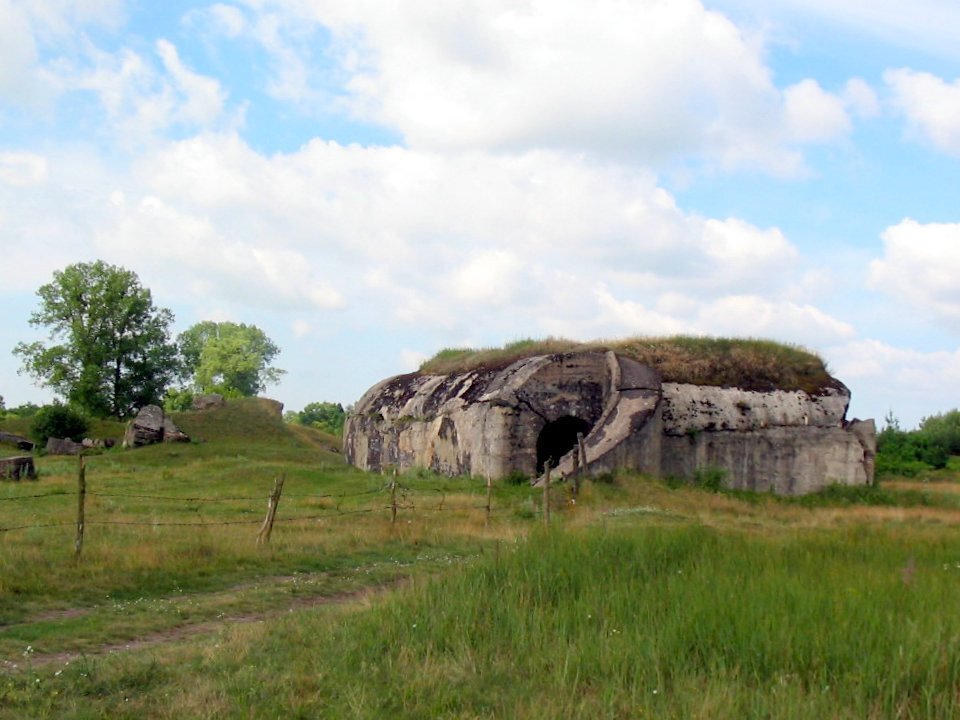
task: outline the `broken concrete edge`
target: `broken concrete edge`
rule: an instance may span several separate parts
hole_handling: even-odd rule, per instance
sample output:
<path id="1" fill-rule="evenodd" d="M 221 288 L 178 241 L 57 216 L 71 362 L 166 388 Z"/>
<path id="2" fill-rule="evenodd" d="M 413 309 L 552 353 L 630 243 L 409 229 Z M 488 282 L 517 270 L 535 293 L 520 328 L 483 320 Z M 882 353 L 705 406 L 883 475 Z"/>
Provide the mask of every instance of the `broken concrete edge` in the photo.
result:
<path id="1" fill-rule="evenodd" d="M 848 484 L 872 483 L 876 428 L 872 422 L 845 422 L 850 392 L 839 380 L 816 395 L 800 390 L 767 391 L 659 382 L 659 373 L 632 360 L 609 353 L 566 353 L 522 359 L 505 368 L 473 370 L 451 376 L 407 374 L 385 379 L 362 396 L 345 427 L 344 446 L 348 461 L 374 471 L 384 464 L 400 467 L 425 466 L 446 474 L 476 474 L 496 478 L 515 472 L 530 473 L 531 447 L 540 440 L 534 432 L 506 428 L 507 416 L 527 415 L 542 430 L 559 413 L 540 406 L 546 395 L 555 394 L 551 401 L 570 410 L 586 384 L 596 396 L 588 413 L 590 430 L 584 440 L 586 473 L 605 472 L 612 464 L 664 476 L 675 471 L 688 475 L 709 464 L 731 465 L 736 486 L 759 487 L 768 483 L 759 476 L 769 464 L 776 492 L 807 492 L 835 477 Z M 572 448 L 557 461 L 556 477 L 570 474 L 574 464 Z M 496 437 L 497 431 L 525 435 L 524 443 L 505 451 L 502 444 L 518 441 L 516 437 Z M 542 381 L 553 372 L 558 385 L 552 389 Z M 817 459 L 814 442 L 826 453 L 826 459 Z M 449 437 L 459 437 L 454 447 L 450 447 Z M 556 368 L 568 366 L 566 376 Z"/>
<path id="2" fill-rule="evenodd" d="M 27 438 L 11 433 L 0 431 L 0 443 L 4 443 L 14 445 L 20 450 L 31 451 L 35 448 L 35 443 Z"/>
<path id="3" fill-rule="evenodd" d="M 16 456 L 0 458 L 0 479 L 7 480 L 19 480 L 25 477 L 28 479 L 36 479 L 37 475 L 33 455 Z"/>

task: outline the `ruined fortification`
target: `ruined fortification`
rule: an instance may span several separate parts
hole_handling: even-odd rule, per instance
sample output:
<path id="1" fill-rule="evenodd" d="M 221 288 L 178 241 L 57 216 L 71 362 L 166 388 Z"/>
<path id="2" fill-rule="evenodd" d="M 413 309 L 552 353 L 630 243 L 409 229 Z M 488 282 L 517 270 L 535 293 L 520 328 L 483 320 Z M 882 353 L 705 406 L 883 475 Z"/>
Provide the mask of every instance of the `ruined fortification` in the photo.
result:
<path id="1" fill-rule="evenodd" d="M 846 421 L 850 393 L 844 385 L 830 377 L 814 389 L 750 388 L 664 381 L 660 371 L 614 350 L 589 349 L 523 357 L 501 366 L 484 366 L 442 373 L 419 372 L 390 378 L 371 388 L 359 401 L 344 430 L 345 453 L 348 461 L 363 469 L 426 467 L 447 475 L 477 475 L 497 479 L 517 471 L 536 479 L 549 461 L 556 475 L 566 476 L 575 470 L 577 436 L 582 434 L 587 476 L 626 467 L 661 477 L 692 478 L 700 469 L 722 469 L 727 487 L 790 494 L 809 493 L 831 483 L 854 485 L 872 483 L 876 433 L 873 421 Z"/>

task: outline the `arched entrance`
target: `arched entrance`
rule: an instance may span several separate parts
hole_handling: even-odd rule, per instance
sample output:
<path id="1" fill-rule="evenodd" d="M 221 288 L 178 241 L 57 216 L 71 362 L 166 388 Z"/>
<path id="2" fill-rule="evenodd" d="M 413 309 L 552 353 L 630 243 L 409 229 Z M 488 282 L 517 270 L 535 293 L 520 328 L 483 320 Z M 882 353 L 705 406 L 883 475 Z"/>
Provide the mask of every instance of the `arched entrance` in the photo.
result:
<path id="1" fill-rule="evenodd" d="M 586 436 L 592 427 L 589 422 L 573 416 L 564 416 L 545 425 L 538 436 L 537 443 L 537 463 L 536 472 L 538 476 L 544 472 L 545 465 L 548 459 L 552 467 L 556 467 L 560 459 L 576 446 L 578 432 Z"/>

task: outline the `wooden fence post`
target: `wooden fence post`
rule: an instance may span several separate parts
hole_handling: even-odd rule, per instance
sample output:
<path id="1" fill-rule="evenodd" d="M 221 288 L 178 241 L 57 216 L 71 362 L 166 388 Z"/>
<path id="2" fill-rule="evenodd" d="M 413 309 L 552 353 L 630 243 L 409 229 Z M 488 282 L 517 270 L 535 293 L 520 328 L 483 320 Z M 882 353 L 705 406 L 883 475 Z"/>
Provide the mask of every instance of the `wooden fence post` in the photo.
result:
<path id="1" fill-rule="evenodd" d="M 551 467 L 550 460 L 548 459 L 545 464 L 545 475 L 543 491 L 544 520 L 546 525 L 549 525 L 550 519 L 550 495 Z"/>
<path id="2" fill-rule="evenodd" d="M 84 456 L 80 453 L 78 465 L 78 511 L 75 544 L 75 559 L 78 563 L 81 560 L 83 544 L 85 523 L 85 497 L 86 493 L 85 464 Z"/>
<path id="3" fill-rule="evenodd" d="M 485 523 L 489 525 L 491 519 L 492 505 L 491 501 L 492 497 L 492 479 L 487 476 L 486 483 L 486 488 L 487 492 L 485 512 L 486 511 Z"/>
<path id="4" fill-rule="evenodd" d="M 572 488 L 574 498 L 578 497 L 581 479 L 581 474 L 585 472 L 586 466 L 586 462 L 583 433 L 577 433 L 576 463 Z"/>
<path id="5" fill-rule="evenodd" d="M 397 472 L 395 468 L 391 483 L 391 525 L 396 524 L 397 510 L 396 492 L 397 484 Z"/>
<path id="6" fill-rule="evenodd" d="M 269 542 L 272 531 L 283 486 L 286 476 L 282 474 L 275 479 L 275 481 L 273 489 L 268 500 L 268 507 L 267 514 L 258 534 L 257 540 L 257 544 L 261 545 Z"/>

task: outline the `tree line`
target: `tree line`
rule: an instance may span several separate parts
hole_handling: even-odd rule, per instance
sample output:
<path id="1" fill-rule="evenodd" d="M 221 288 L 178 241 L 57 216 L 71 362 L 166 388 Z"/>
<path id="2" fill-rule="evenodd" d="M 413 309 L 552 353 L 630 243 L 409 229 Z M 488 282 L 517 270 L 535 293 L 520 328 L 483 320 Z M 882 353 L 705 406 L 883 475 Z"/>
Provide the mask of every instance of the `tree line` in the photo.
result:
<path id="1" fill-rule="evenodd" d="M 30 326 L 48 328 L 49 340 L 18 344 L 12 352 L 22 360 L 21 373 L 26 373 L 72 407 L 93 417 L 125 419 L 147 404 L 165 404 L 171 409 L 186 409 L 195 393 L 219 393 L 229 397 L 254 396 L 279 380 L 285 371 L 272 365 L 281 349 L 258 327 L 241 323 L 203 321 L 173 338 L 170 329 L 175 317 L 169 309 L 155 306 L 150 290 L 144 287 L 135 272 L 100 261 L 75 264 L 55 272 L 52 281 L 38 288 L 39 307 L 30 317 Z"/>
<path id="2" fill-rule="evenodd" d="M 876 471 L 878 476 L 891 475 L 914 477 L 926 471 L 946 467 L 951 456 L 960 456 L 960 410 L 954 409 L 947 412 L 923 418 L 917 429 L 908 431 L 901 428 L 899 422 L 892 412 L 887 415 L 884 428 L 878 433 Z"/>

